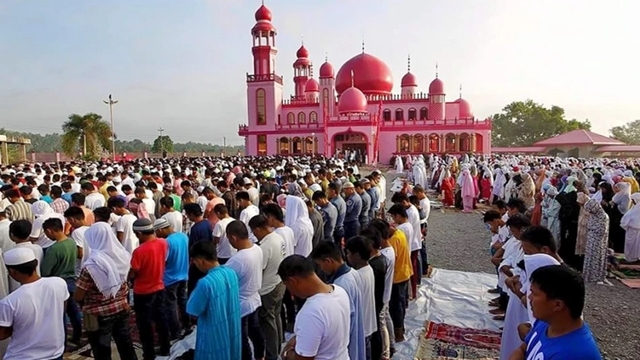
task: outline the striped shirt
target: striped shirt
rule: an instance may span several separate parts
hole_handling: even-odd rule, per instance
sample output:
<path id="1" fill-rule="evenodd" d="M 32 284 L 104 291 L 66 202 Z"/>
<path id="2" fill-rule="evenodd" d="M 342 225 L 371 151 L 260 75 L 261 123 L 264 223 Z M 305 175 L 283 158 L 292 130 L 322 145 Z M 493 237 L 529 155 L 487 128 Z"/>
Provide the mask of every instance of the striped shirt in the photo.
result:
<path id="1" fill-rule="evenodd" d="M 35 218 L 33 213 L 31 209 L 31 204 L 28 203 L 22 200 L 19 200 L 6 208 L 5 212 L 8 219 L 12 221 L 23 220 L 27 220 L 33 223 Z"/>
<path id="2" fill-rule="evenodd" d="M 62 214 L 69 208 L 69 203 L 68 203 L 64 200 L 61 198 L 57 198 L 50 204 L 51 208 L 57 213 Z"/>

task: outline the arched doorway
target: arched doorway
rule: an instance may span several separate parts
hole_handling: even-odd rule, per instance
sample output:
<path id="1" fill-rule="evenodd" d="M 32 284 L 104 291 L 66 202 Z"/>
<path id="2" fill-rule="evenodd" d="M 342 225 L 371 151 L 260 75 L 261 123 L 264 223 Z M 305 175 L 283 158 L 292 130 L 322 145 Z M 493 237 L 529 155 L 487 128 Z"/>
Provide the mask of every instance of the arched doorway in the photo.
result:
<path id="1" fill-rule="evenodd" d="M 472 151 L 471 150 L 471 139 L 468 133 L 461 133 L 460 136 L 460 152 L 464 153 Z"/>
<path id="2" fill-rule="evenodd" d="M 452 152 L 456 152 L 456 139 L 454 134 L 450 133 L 445 136 L 445 151 L 448 153 Z"/>
<path id="3" fill-rule="evenodd" d="M 476 144 L 475 151 L 477 153 L 482 153 L 484 152 L 483 139 L 484 139 L 482 134 L 476 133 L 475 136 L 475 140 Z"/>
<path id="4" fill-rule="evenodd" d="M 409 152 L 410 150 L 410 136 L 407 134 L 403 134 L 399 136 L 398 148 L 397 151 L 400 152 Z"/>
<path id="5" fill-rule="evenodd" d="M 360 154 L 363 160 L 368 153 L 368 140 L 367 136 L 359 132 L 349 131 L 345 132 L 334 134 L 332 143 L 334 147 L 333 151 L 334 153 L 345 154 L 346 151 L 351 152 L 355 151 L 356 154 Z"/>
<path id="6" fill-rule="evenodd" d="M 428 148 L 429 152 L 435 153 L 439 153 L 440 151 L 440 139 L 439 135 L 435 134 L 431 134 L 429 137 L 429 143 Z"/>
<path id="7" fill-rule="evenodd" d="M 418 153 L 422 154 L 424 151 L 424 136 L 421 134 L 415 134 L 414 136 L 413 151 L 414 153 Z"/>
<path id="8" fill-rule="evenodd" d="M 293 154 L 298 154 L 302 153 L 302 140 L 298 137 L 294 137 L 292 140 L 292 150 L 291 150 Z"/>
<path id="9" fill-rule="evenodd" d="M 312 154 L 317 152 L 316 149 L 317 139 L 314 137 L 313 137 L 310 136 L 305 138 L 305 153 L 307 153 Z"/>
<path id="10" fill-rule="evenodd" d="M 280 138 L 278 142 L 278 153 L 281 154 L 289 154 L 290 152 L 289 139 L 285 137 L 281 138 Z"/>

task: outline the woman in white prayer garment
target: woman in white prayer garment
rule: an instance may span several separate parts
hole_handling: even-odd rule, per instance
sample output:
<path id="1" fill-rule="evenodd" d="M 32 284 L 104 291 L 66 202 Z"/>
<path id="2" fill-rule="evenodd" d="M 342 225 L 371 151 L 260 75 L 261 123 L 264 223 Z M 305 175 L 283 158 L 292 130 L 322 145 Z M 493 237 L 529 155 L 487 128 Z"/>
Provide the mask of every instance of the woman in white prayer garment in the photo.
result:
<path id="1" fill-rule="evenodd" d="M 620 226 L 626 231 L 625 236 L 624 253 L 626 262 L 638 262 L 640 259 L 640 193 L 637 192 L 631 195 L 631 199 L 633 203 L 633 207 L 624 214 L 621 220 Z"/>
<path id="2" fill-rule="evenodd" d="M 395 165 L 396 173 L 400 174 L 404 172 L 403 162 L 402 159 L 400 155 L 396 155 L 395 160 Z"/>

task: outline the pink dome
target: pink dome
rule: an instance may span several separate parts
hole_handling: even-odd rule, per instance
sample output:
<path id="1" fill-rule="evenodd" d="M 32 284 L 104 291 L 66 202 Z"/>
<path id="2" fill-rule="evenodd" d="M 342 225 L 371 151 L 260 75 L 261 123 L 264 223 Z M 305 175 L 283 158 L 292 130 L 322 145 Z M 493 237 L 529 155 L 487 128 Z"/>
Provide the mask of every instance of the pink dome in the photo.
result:
<path id="1" fill-rule="evenodd" d="M 276 30 L 272 23 L 263 21 L 255 24 L 255 25 L 252 29 L 252 33 L 257 32 L 255 31 L 275 32 Z"/>
<path id="2" fill-rule="evenodd" d="M 430 83 L 429 88 L 429 94 L 437 95 L 441 95 L 445 94 L 444 91 L 444 85 L 443 81 L 438 78 L 436 78 Z"/>
<path id="3" fill-rule="evenodd" d="M 307 82 L 305 86 L 305 92 L 319 92 L 319 84 L 315 79 L 311 78 L 307 81 Z"/>
<path id="4" fill-rule="evenodd" d="M 361 53 L 347 61 L 339 70 L 336 77 L 336 90 L 339 94 L 351 87 L 352 80 L 351 73 L 353 72 L 355 80 L 355 86 L 365 94 L 369 95 L 376 94 L 390 94 L 393 87 L 393 78 L 390 68 L 383 61 L 376 57 L 365 53 Z"/>
<path id="5" fill-rule="evenodd" d="M 271 22 L 272 18 L 272 14 L 270 10 L 263 4 L 256 12 L 255 15 L 255 20 L 258 21 L 262 21 L 262 20 Z"/>
<path id="6" fill-rule="evenodd" d="M 341 93 L 339 98 L 338 105 L 338 109 L 340 114 L 347 113 L 367 113 L 367 106 L 368 102 L 366 97 L 362 91 L 355 87 L 350 87 Z"/>
<path id="7" fill-rule="evenodd" d="M 409 72 L 406 72 L 408 73 L 404 75 L 401 81 L 401 87 L 418 86 L 417 83 L 417 79 L 415 75 Z"/>
<path id="8" fill-rule="evenodd" d="M 293 65 L 294 67 L 307 66 L 311 65 L 311 61 L 309 59 L 305 58 L 298 58 L 294 63 Z"/>
<path id="9" fill-rule="evenodd" d="M 302 45 L 298 50 L 296 54 L 297 58 L 308 58 L 309 54 L 308 50 Z"/>
<path id="10" fill-rule="evenodd" d="M 333 78 L 334 76 L 334 70 L 332 65 L 327 61 L 320 66 L 320 78 Z"/>
<path id="11" fill-rule="evenodd" d="M 464 99 L 460 98 L 454 102 L 460 104 L 458 105 L 459 111 L 459 118 L 463 119 L 468 118 L 472 118 L 473 114 L 471 110 L 469 102 Z"/>

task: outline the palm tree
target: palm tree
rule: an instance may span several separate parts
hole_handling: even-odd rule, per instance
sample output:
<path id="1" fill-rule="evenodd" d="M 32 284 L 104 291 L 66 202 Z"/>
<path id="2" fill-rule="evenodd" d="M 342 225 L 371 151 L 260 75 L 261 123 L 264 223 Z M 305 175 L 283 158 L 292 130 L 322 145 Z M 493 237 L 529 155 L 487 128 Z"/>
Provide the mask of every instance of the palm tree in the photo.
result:
<path id="1" fill-rule="evenodd" d="M 73 156 L 79 146 L 82 150 L 82 153 L 85 158 L 94 159 L 98 158 L 102 149 L 109 149 L 112 134 L 109 123 L 103 121 L 100 115 L 93 113 L 88 113 L 84 115 L 71 114 L 66 122 L 62 126 L 63 134 L 61 140 L 62 151 L 69 156 Z"/>

